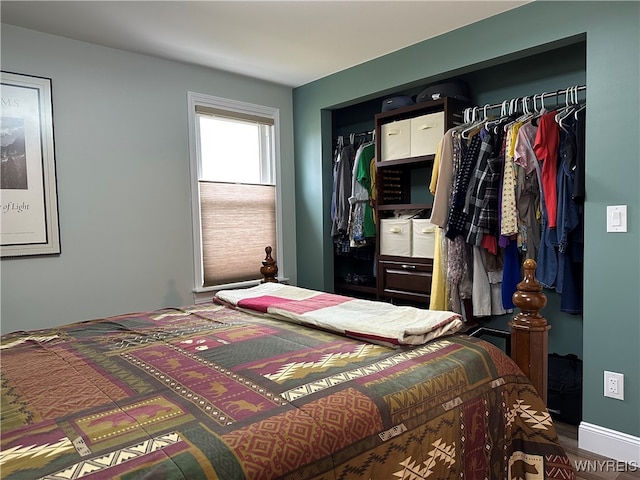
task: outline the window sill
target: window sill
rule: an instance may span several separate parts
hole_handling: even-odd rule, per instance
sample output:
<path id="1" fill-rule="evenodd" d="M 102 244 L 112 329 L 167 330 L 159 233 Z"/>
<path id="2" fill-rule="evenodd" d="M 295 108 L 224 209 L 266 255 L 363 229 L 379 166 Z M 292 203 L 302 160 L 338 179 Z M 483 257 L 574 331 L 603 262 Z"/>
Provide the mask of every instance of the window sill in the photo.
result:
<path id="1" fill-rule="evenodd" d="M 216 291 L 230 289 L 247 288 L 259 285 L 261 281 L 259 280 L 253 280 L 251 281 L 247 281 L 215 286 L 216 287 L 208 287 L 198 288 L 193 290 L 194 302 L 195 304 L 210 303 Z M 287 284 L 289 279 L 287 278 L 278 278 L 279 283 Z"/>

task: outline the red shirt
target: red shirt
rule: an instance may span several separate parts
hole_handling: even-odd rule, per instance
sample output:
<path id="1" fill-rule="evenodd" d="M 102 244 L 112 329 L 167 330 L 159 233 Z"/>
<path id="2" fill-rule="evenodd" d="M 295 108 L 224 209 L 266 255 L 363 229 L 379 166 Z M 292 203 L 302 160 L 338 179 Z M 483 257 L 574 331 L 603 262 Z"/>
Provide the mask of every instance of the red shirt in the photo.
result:
<path id="1" fill-rule="evenodd" d="M 554 111 L 543 115 L 539 119 L 537 132 L 534 145 L 534 151 L 541 165 L 542 187 L 547 214 L 548 228 L 556 228 L 557 220 L 557 191 L 556 180 L 558 160 L 559 134 L 559 127 L 555 119 L 556 112 Z"/>

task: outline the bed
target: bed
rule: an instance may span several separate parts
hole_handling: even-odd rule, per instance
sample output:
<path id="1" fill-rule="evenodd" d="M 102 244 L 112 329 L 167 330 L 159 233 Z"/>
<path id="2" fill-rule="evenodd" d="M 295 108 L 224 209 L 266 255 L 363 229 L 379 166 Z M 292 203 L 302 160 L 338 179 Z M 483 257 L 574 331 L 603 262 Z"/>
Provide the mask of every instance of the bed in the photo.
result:
<path id="1" fill-rule="evenodd" d="M 219 292 L 211 303 L 115 316 L 36 331 L 10 333 L 1 337 L 1 434 L 0 469 L 3 479 L 265 479 L 358 479 L 369 480 L 413 479 L 575 479 L 571 463 L 559 442 L 544 401 L 516 363 L 489 342 L 456 332 L 456 314 L 436 316 L 424 332 L 412 328 L 397 336 L 393 325 L 373 336 L 368 329 L 372 322 L 335 323 L 336 319 L 358 306 L 352 298 L 301 289 L 285 290 L 268 281 L 253 289 Z"/>

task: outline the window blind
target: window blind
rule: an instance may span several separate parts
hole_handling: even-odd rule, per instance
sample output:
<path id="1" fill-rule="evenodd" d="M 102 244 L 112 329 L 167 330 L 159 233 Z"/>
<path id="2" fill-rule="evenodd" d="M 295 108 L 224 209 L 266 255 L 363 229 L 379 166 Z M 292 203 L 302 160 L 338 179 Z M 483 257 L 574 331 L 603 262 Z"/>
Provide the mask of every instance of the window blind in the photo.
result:
<path id="1" fill-rule="evenodd" d="M 272 126 L 275 124 L 274 119 L 269 117 L 264 117 L 256 114 L 225 110 L 223 109 L 200 105 L 196 105 L 195 108 L 196 113 L 226 118 L 228 119 L 241 120 Z"/>
<path id="2" fill-rule="evenodd" d="M 261 261 L 264 257 L 265 246 L 270 245 L 276 252 L 276 201 L 275 186 L 268 185 L 243 184 L 199 181 L 200 193 L 204 279 L 204 287 L 260 279 Z"/>

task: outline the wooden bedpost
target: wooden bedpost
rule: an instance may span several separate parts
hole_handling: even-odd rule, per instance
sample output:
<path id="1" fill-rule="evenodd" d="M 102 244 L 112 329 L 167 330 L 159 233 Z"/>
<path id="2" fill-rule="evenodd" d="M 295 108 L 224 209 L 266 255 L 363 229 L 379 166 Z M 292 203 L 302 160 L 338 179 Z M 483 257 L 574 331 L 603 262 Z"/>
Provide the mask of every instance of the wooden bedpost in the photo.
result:
<path id="1" fill-rule="evenodd" d="M 274 283 L 278 283 L 277 277 L 278 269 L 277 265 L 271 254 L 272 252 L 272 247 L 268 245 L 265 249 L 266 256 L 264 261 L 262 263 L 263 266 L 259 269 L 263 277 L 260 283 L 270 282 Z"/>
<path id="2" fill-rule="evenodd" d="M 511 330 L 511 355 L 513 359 L 531 381 L 546 404 L 547 400 L 548 358 L 548 331 L 551 327 L 547 323 L 546 319 L 540 315 L 539 311 L 546 306 L 547 300 L 542 290 L 542 286 L 535 278 L 536 263 L 532 258 L 524 261 L 524 278 L 517 286 L 517 290 L 513 295 L 513 304 L 520 309 L 521 313 L 517 314 L 509 323 Z"/>

